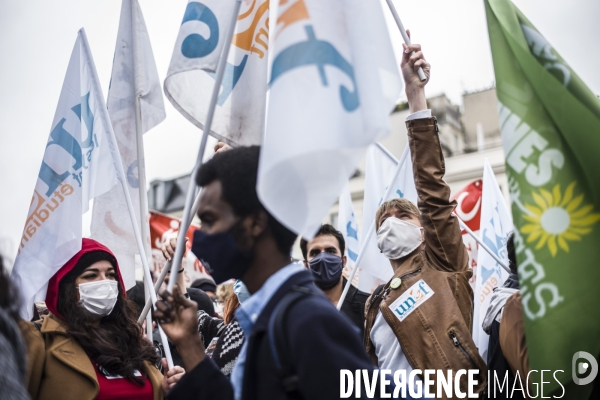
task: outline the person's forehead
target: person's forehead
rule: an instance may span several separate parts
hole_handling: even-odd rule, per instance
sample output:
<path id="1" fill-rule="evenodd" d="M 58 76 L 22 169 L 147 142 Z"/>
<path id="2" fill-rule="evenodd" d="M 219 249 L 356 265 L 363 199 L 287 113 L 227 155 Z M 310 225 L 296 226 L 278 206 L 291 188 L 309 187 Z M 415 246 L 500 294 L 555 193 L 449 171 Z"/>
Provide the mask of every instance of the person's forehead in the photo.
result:
<path id="1" fill-rule="evenodd" d="M 307 250 L 309 251 L 316 248 L 321 249 L 332 247 L 334 247 L 340 251 L 340 246 L 337 238 L 332 235 L 325 234 L 323 235 L 319 235 L 309 242 L 308 241 Z"/>
<path id="2" fill-rule="evenodd" d="M 222 197 L 222 185 L 219 180 L 215 180 L 210 183 L 202 188 L 202 192 L 200 198 L 198 212 L 199 214 L 203 211 L 208 210 L 216 211 L 221 213 L 228 212 L 232 212 L 232 208 Z"/>
<path id="3" fill-rule="evenodd" d="M 114 266 L 107 260 L 102 260 L 96 262 L 85 268 L 84 272 L 85 271 L 92 269 L 114 269 Z"/>

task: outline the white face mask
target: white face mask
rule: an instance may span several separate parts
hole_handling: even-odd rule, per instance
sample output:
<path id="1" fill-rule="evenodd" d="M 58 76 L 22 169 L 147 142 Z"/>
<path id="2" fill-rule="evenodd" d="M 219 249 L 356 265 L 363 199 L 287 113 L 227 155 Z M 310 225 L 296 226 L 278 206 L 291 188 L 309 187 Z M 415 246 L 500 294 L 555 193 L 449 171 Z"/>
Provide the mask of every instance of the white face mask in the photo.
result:
<path id="1" fill-rule="evenodd" d="M 109 315 L 112 311 L 116 303 L 118 296 L 118 282 L 113 280 L 102 280 L 79 284 L 80 301 L 86 310 L 94 315 L 103 316 Z"/>
<path id="2" fill-rule="evenodd" d="M 390 217 L 386 219 L 377 232 L 377 241 L 378 247 L 385 256 L 391 260 L 395 260 L 410 254 L 422 243 L 422 239 L 421 228 L 413 224 L 394 217 Z"/>

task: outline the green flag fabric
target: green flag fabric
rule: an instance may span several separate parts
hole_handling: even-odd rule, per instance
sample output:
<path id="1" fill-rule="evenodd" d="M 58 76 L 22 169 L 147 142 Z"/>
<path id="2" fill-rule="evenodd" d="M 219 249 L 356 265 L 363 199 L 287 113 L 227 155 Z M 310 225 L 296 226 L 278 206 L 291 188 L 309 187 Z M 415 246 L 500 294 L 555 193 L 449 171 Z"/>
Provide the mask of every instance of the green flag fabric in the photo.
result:
<path id="1" fill-rule="evenodd" d="M 600 351 L 600 101 L 557 53 L 550 44 L 509 0 L 484 0 L 496 79 L 500 123 L 510 189 L 516 247 L 530 369 L 539 371 L 530 375 L 530 381 L 541 383 L 541 370 L 552 370 L 544 375 L 544 397 L 553 392 L 557 397 L 565 390 L 565 398 L 587 399 L 593 384 L 584 384 L 594 365 L 575 353 L 583 351 L 592 354 L 597 362 Z M 572 375 L 578 368 L 583 375 Z"/>

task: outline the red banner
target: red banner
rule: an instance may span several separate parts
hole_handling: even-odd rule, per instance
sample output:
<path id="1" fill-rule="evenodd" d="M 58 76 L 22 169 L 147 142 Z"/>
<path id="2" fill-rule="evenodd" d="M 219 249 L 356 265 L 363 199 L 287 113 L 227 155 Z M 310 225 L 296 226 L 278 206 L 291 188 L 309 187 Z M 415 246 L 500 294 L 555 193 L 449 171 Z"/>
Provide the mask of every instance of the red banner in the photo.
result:
<path id="1" fill-rule="evenodd" d="M 456 213 L 474 233 L 479 234 L 481 213 L 482 189 L 482 179 L 470 183 L 454 195 L 452 199 L 457 201 L 458 205 L 455 211 Z M 469 264 L 473 270 L 473 275 L 470 282 L 474 288 L 477 271 L 477 264 L 478 244 L 467 232 L 463 230 L 463 241 L 468 251 L 469 257 Z"/>
<path id="2" fill-rule="evenodd" d="M 150 211 L 150 228 L 153 263 L 153 275 L 158 276 L 167 261 L 160 250 L 162 243 L 179 231 L 180 220 L 171 216 L 154 211 Z M 186 286 L 190 286 L 193 281 L 209 274 L 208 273 L 197 258 L 193 254 L 190 250 L 193 239 L 193 234 L 199 227 L 195 225 L 191 225 L 186 234 L 188 239 L 186 252 L 182 261 Z"/>

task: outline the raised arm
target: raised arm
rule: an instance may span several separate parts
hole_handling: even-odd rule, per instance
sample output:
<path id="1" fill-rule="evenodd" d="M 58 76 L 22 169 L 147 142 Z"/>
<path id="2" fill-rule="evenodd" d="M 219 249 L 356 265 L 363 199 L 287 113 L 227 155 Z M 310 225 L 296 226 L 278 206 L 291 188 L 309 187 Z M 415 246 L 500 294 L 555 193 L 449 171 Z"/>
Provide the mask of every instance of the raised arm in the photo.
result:
<path id="1" fill-rule="evenodd" d="M 447 271 L 461 271 L 468 268 L 468 255 L 462 240 L 461 230 L 457 218 L 452 214 L 456 206 L 456 201 L 450 201 L 450 189 L 443 179 L 445 172 L 445 165 L 439 139 L 439 133 L 436 119 L 427 108 L 424 87 L 428 82 L 430 74 L 430 67 L 423 55 L 420 45 L 415 44 L 408 46 L 404 45 L 404 51 L 401 66 L 406 86 L 406 92 L 411 113 L 406 123 L 408 132 L 408 139 L 412 158 L 414 179 L 418 196 L 418 207 L 421 214 L 420 218 L 425 235 L 426 250 L 433 262 L 439 269 Z M 421 66 L 426 74 L 427 80 L 421 82 L 416 71 Z"/>

